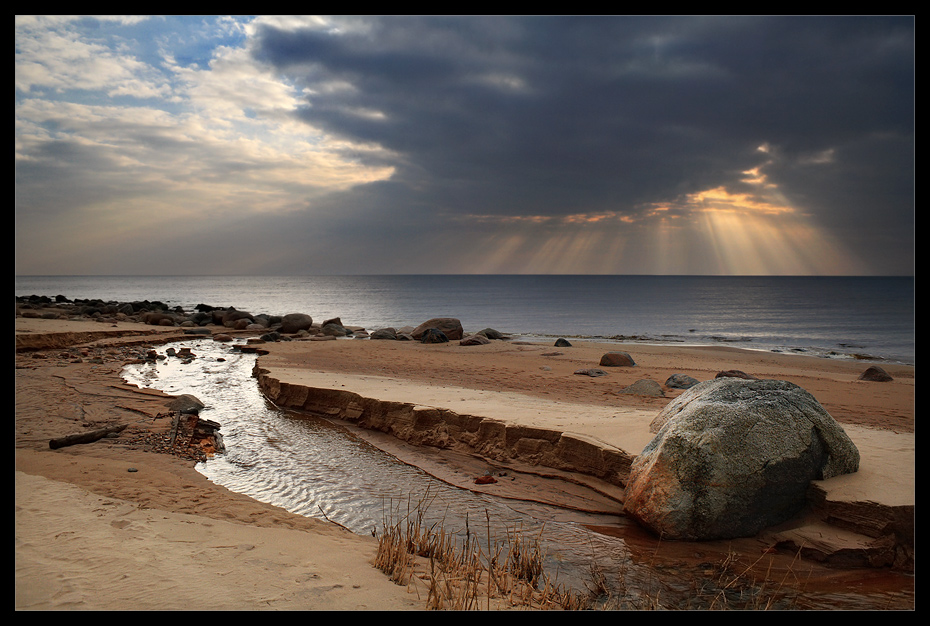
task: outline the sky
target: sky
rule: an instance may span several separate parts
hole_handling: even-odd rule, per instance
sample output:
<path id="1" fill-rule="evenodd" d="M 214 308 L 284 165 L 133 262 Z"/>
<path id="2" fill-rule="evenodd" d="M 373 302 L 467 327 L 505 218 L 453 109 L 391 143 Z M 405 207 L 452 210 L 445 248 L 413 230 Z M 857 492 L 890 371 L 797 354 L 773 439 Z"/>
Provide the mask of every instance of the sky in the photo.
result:
<path id="1" fill-rule="evenodd" d="M 915 18 L 902 17 L 388 16 L 18 16 L 15 21 L 15 275 L 579 274 L 782 275 L 913 275 L 915 241 Z"/>

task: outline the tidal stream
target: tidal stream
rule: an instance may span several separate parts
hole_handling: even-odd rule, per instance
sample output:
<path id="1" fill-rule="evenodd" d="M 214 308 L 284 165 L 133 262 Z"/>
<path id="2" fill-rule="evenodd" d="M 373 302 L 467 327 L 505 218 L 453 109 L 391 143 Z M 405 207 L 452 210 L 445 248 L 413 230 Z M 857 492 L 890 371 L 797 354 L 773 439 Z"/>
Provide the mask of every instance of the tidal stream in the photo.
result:
<path id="1" fill-rule="evenodd" d="M 358 534 L 373 535 L 415 509 L 427 525 L 435 525 L 463 539 L 468 532 L 485 547 L 504 545 L 516 534 L 538 541 L 545 554 L 546 574 L 553 583 L 584 592 L 592 583 L 592 565 L 595 561 L 614 600 L 626 600 L 629 606 L 640 606 L 640 598 L 659 598 L 663 608 L 703 608 L 695 596 L 696 573 L 655 566 L 634 555 L 623 539 L 591 531 L 588 527 L 617 525 L 617 516 L 582 513 L 547 505 L 480 494 L 452 486 L 362 440 L 345 427 L 324 418 L 280 409 L 264 398 L 252 373 L 256 355 L 240 352 L 231 345 L 206 339 L 162 346 L 161 355 L 171 348 L 190 347 L 195 358 L 170 357 L 125 367 L 123 377 L 127 383 L 160 390 L 171 395 L 193 394 L 206 405 L 200 416 L 219 423 L 226 451 L 195 467 L 210 480 L 231 490 L 298 514 L 337 523 Z M 841 593 L 805 594 L 802 603 L 795 593 L 772 608 L 885 608 L 903 598 Z"/>

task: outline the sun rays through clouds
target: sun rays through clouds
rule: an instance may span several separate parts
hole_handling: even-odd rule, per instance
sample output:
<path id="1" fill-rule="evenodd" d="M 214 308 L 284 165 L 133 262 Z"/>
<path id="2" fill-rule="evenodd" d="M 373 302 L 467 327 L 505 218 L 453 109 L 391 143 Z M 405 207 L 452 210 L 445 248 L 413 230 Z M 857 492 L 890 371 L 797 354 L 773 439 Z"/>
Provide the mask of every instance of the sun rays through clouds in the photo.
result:
<path id="1" fill-rule="evenodd" d="M 855 266 L 855 260 L 812 223 L 802 208 L 792 206 L 763 172 L 764 165 L 744 171 L 738 192 L 720 186 L 692 193 L 674 201 L 640 207 L 632 211 L 578 213 L 562 216 L 527 215 L 519 216 L 469 215 L 460 219 L 473 227 L 493 225 L 494 236 L 475 251 L 473 263 L 478 273 L 531 273 L 542 267 L 543 273 L 643 273 L 654 274 L 679 273 L 741 275 L 828 275 L 842 273 Z"/>

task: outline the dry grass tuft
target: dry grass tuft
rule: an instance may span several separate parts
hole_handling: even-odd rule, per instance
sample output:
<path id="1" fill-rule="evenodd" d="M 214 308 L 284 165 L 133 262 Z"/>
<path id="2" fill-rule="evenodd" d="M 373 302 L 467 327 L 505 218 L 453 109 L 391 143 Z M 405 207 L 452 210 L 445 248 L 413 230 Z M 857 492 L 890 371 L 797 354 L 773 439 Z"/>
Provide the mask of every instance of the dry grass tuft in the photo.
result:
<path id="1" fill-rule="evenodd" d="M 431 500 L 428 496 L 415 504 L 408 501 L 406 512 L 394 510 L 391 523 L 386 516 L 380 533 L 374 533 L 379 543 L 375 565 L 397 584 L 410 586 L 425 593 L 427 608 L 437 610 L 493 610 L 507 608 L 574 610 L 656 610 L 666 608 L 726 610 L 759 610 L 795 608 L 796 590 L 787 582 L 799 582 L 790 569 L 774 587 L 770 584 L 771 562 L 761 584 L 755 574 L 763 557 L 748 565 L 740 564 L 738 555 L 731 551 L 718 563 L 709 565 L 704 578 L 691 580 L 691 597 L 665 606 L 662 601 L 662 585 L 656 580 L 628 584 L 626 572 L 621 570 L 616 580 L 609 580 L 593 555 L 585 592 L 555 584 L 544 571 L 544 552 L 540 545 L 542 531 L 530 537 L 520 529 L 510 529 L 503 543 L 492 538 L 490 517 L 486 510 L 485 536 L 479 539 L 467 520 L 464 539 L 445 530 L 444 520 L 427 525 L 424 517 Z"/>

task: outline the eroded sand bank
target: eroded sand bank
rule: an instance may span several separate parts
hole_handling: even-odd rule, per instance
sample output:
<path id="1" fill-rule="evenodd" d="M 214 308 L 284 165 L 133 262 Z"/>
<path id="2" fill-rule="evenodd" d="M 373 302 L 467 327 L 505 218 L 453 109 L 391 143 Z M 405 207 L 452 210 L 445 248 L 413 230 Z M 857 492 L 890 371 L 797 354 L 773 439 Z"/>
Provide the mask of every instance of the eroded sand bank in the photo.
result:
<path id="1" fill-rule="evenodd" d="M 272 608 L 385 609 L 422 608 L 422 601 L 412 590 L 395 585 L 373 567 L 374 540 L 237 495 L 204 479 L 189 461 L 120 444 L 120 438 L 49 451 L 48 439 L 94 426 L 129 421 L 132 430 L 164 428 L 165 395 L 124 385 L 119 378 L 125 346 L 182 337 L 177 330 L 139 325 L 16 319 L 18 343 L 16 378 L 16 608 Z M 831 503 L 871 503 L 912 523 L 914 498 L 914 367 L 883 365 L 896 379 L 888 384 L 857 381 L 865 364 L 718 348 L 627 346 L 638 366 L 613 370 L 608 377 L 592 378 L 572 374 L 578 367 L 596 367 L 601 352 L 618 346 L 583 345 L 570 348 L 495 342 L 489 346 L 426 345 L 391 342 L 341 341 L 274 343 L 258 363 L 271 379 L 308 389 L 328 390 L 376 401 L 439 409 L 499 422 L 567 433 L 629 454 L 648 442 L 647 421 L 676 393 L 667 389 L 665 398 L 633 397 L 615 393 L 641 377 L 663 382 L 671 373 L 682 372 L 703 380 L 723 369 L 740 369 L 760 377 L 788 379 L 809 390 L 847 430 L 862 452 L 861 472 L 820 484 Z M 818 549 L 829 550 L 830 541 L 862 542 L 861 535 L 845 536 L 835 520 L 810 520 L 807 529 L 832 538 Z M 102 361 L 76 360 L 76 346 L 84 346 Z M 200 587 L 226 589 L 215 593 L 177 592 Z M 803 526 L 781 532 L 805 533 Z M 289 548 L 298 542 L 308 553 Z M 858 517 L 855 505 L 846 514 Z"/>

